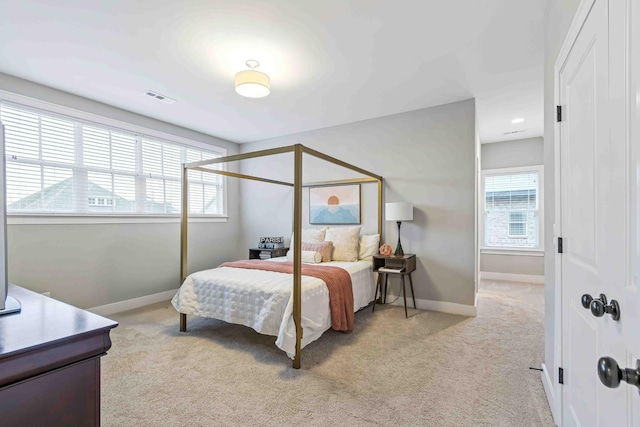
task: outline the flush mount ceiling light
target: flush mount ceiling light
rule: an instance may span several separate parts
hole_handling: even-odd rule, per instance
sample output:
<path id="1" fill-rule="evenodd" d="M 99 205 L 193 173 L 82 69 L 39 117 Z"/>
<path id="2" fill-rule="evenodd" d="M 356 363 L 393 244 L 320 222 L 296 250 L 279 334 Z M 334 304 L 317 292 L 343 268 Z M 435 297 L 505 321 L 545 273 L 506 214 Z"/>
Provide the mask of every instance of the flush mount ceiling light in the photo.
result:
<path id="1" fill-rule="evenodd" d="M 512 124 L 517 124 L 522 123 L 526 120 L 523 118 L 516 118 L 511 121 Z"/>
<path id="2" fill-rule="evenodd" d="M 269 95 L 270 91 L 270 79 L 268 75 L 256 70 L 259 66 L 259 62 L 255 60 L 247 60 L 246 65 L 251 69 L 238 72 L 235 77 L 235 91 L 242 96 L 253 98 L 260 98 Z"/>

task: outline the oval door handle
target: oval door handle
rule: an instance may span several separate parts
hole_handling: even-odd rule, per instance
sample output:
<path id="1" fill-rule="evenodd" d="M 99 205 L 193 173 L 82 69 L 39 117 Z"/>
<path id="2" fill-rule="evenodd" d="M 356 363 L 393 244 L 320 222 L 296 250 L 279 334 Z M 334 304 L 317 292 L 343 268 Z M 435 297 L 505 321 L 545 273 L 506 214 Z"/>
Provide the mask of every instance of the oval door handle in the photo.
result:
<path id="1" fill-rule="evenodd" d="M 624 370 L 620 369 L 616 360 L 610 357 L 601 357 L 598 362 L 597 367 L 598 375 L 602 384 L 609 388 L 616 388 L 620 385 L 621 381 L 627 382 L 628 384 L 637 386 L 640 394 L 640 360 L 636 360 L 636 369 L 625 368 Z"/>
<path id="2" fill-rule="evenodd" d="M 594 316 L 599 317 L 603 317 L 606 312 L 611 315 L 614 321 L 618 321 L 620 318 L 620 308 L 618 302 L 615 300 L 611 300 L 610 304 L 603 303 L 601 300 L 595 300 L 591 301 L 590 308 L 591 312 Z"/>
<path id="3" fill-rule="evenodd" d="M 588 294 L 584 294 L 581 298 L 581 303 L 584 308 L 587 309 L 589 308 L 591 303 L 593 300 L 592 296 Z"/>
<path id="4" fill-rule="evenodd" d="M 589 309 L 592 302 L 593 301 L 598 300 L 602 301 L 606 306 L 607 303 L 607 299 L 605 294 L 600 294 L 599 298 L 598 299 L 594 299 L 591 295 L 587 294 L 583 294 L 581 298 L 581 302 L 582 306 L 586 309 Z"/>

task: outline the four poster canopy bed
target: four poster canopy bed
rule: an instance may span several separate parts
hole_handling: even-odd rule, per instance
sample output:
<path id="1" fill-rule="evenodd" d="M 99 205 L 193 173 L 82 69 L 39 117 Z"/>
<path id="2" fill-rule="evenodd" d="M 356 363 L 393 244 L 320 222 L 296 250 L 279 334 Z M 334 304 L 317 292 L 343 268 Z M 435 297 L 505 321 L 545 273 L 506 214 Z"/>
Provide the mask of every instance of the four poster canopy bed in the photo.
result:
<path id="1" fill-rule="evenodd" d="M 186 331 L 188 314 L 214 318 L 251 327 L 260 333 L 277 336 L 276 345 L 285 351 L 293 360 L 293 368 L 300 369 L 302 348 L 319 337 L 329 326 L 336 330 L 349 331 L 353 328 L 353 313 L 370 303 L 374 297 L 372 262 L 356 258 L 337 261 L 327 258 L 326 251 L 321 264 L 303 264 L 303 255 L 308 256 L 309 252 L 303 252 L 305 233 L 322 233 L 322 239 L 314 235 L 314 243 L 332 235 L 336 240 L 344 238 L 339 234 L 359 234 L 361 227 L 302 230 L 302 187 L 365 183 L 377 183 L 378 239 L 382 237 L 382 207 L 383 177 L 298 144 L 284 147 L 228 156 L 215 159 L 183 164 L 182 175 L 181 270 L 182 285 L 172 302 L 180 314 L 180 331 Z M 217 268 L 187 275 L 188 187 L 187 176 L 189 170 L 199 171 L 293 187 L 294 194 L 293 215 L 293 235 L 291 245 L 290 262 L 285 258 L 270 260 L 251 260 L 226 263 Z M 208 168 L 204 166 L 286 153 L 294 153 L 294 182 L 292 183 Z M 365 177 L 318 183 L 302 183 L 303 153 L 359 173 Z M 377 251 L 379 240 L 368 244 Z M 362 247 L 362 239 L 368 236 L 359 236 Z"/>

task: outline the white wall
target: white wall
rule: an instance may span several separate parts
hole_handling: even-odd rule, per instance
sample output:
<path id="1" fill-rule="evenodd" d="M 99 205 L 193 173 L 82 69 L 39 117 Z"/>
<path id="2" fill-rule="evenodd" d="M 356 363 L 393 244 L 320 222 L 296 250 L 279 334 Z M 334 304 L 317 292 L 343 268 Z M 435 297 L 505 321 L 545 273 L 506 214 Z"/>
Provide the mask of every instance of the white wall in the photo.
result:
<path id="1" fill-rule="evenodd" d="M 581 0 L 549 0 L 545 14 L 545 42 L 544 65 L 544 129 L 545 204 L 545 367 L 552 377 L 553 384 L 557 384 L 557 369 L 559 362 L 554 355 L 555 327 L 554 317 L 555 309 L 555 267 L 554 263 L 555 243 L 553 236 L 553 226 L 555 219 L 555 194 L 554 187 L 556 178 L 554 171 L 555 164 L 554 151 L 555 108 L 554 101 L 554 65 L 557 57 Z M 556 418 L 561 414 L 555 414 Z"/>
<path id="2" fill-rule="evenodd" d="M 51 292 L 51 296 L 82 308 L 94 307 L 174 289 L 179 286 L 179 223 L 139 223 L 135 224 L 86 224 L 8 225 L 8 269 L 10 282 L 38 292 Z M 239 152 L 237 144 L 169 124 L 0 73 L 0 89 L 17 94 L 178 136 L 224 148 L 231 154 Z M 228 180 L 228 223 L 198 223 L 191 226 L 189 235 L 190 241 L 189 272 L 212 267 L 239 255 L 237 240 L 240 226 L 237 195 L 239 190 L 237 181 Z"/>
<path id="3" fill-rule="evenodd" d="M 468 100 L 451 104 L 241 145 L 243 152 L 299 143 L 381 175 L 385 178 L 385 197 L 388 202 L 405 201 L 414 203 L 414 220 L 402 224 L 402 243 L 405 253 L 417 253 L 418 267 L 413 279 L 417 299 L 474 305 L 475 239 L 475 100 Z M 254 247 L 261 235 L 282 235 L 290 239 L 292 226 L 292 189 L 256 182 L 242 181 L 241 198 L 244 248 Z M 292 180 L 293 155 L 287 154 L 274 159 L 255 159 L 242 164 L 241 173 L 276 179 Z M 323 181 L 339 177 L 350 178 L 355 176 L 323 163 L 305 157 L 305 181 Z M 376 184 L 363 184 L 363 228 L 365 232 L 376 232 Z M 396 223 L 386 223 L 386 241 L 395 248 L 397 239 Z M 305 201 L 304 219 L 308 217 L 308 205 Z"/>
<path id="4" fill-rule="evenodd" d="M 540 165 L 544 164 L 544 141 L 542 137 L 482 144 L 481 149 L 481 166 L 483 170 Z M 540 276 L 544 276 L 544 256 L 523 255 L 513 253 L 505 255 L 481 253 L 480 270 L 484 272 Z"/>

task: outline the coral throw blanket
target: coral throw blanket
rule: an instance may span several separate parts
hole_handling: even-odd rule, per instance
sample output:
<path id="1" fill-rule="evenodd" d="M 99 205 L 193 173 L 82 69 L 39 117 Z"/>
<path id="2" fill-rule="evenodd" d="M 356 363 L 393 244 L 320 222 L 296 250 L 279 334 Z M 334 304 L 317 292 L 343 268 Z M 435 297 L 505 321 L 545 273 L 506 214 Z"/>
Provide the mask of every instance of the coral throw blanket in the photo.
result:
<path id="1" fill-rule="evenodd" d="M 319 266 L 306 264 L 302 264 L 302 275 L 318 278 L 324 281 L 328 287 L 329 295 L 332 324 L 332 329 L 339 331 L 352 331 L 354 324 L 354 303 L 351 277 L 347 271 L 341 268 L 333 266 Z M 241 261 L 227 262 L 220 265 L 220 267 L 228 267 L 261 270 L 284 273 L 293 274 L 293 262 L 276 262 L 260 260 L 243 260 Z"/>

